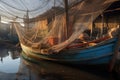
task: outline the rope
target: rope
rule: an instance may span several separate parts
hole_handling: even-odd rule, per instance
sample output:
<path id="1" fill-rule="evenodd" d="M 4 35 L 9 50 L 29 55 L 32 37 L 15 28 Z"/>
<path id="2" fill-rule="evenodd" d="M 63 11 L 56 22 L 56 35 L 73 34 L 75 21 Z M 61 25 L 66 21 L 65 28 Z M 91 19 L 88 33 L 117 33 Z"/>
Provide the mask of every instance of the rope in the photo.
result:
<path id="1" fill-rule="evenodd" d="M 43 5 L 42 3 L 43 6 L 40 5 L 39 7 L 31 10 L 28 9 L 27 6 L 25 6 L 24 2 L 21 0 L 20 0 L 27 10 L 20 9 L 13 6 L 1 0 L 0 0 L 2 3 L 10 7 L 20 11 L 27 12 L 25 11 L 29 10 L 29 12 L 33 12 L 38 10 L 46 6 L 49 2 L 49 0 L 44 1 Z"/>

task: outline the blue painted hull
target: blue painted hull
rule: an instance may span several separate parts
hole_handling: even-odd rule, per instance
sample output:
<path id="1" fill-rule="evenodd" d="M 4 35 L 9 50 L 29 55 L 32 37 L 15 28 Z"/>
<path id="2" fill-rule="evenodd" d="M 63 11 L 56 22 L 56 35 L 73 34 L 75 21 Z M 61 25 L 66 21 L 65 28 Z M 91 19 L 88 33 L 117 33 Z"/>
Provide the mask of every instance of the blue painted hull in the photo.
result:
<path id="1" fill-rule="evenodd" d="M 76 64 L 105 64 L 109 63 L 112 57 L 115 45 L 117 39 L 111 39 L 109 40 L 108 40 L 103 44 L 98 45 L 84 49 L 68 49 L 64 50 L 57 54 L 43 54 L 37 53 L 33 51 L 29 50 L 29 48 L 25 48 L 23 44 L 22 46 L 23 50 L 23 55 L 25 55 L 36 60 L 37 60 L 37 61 L 42 59 L 56 61 L 65 63 Z"/>

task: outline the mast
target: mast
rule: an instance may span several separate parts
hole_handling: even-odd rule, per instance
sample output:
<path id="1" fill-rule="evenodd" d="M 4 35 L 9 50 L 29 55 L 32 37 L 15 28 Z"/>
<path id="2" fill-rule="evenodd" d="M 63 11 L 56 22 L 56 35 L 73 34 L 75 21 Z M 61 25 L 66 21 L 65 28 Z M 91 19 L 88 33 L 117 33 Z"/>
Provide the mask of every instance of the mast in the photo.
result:
<path id="1" fill-rule="evenodd" d="M 104 24 L 104 13 L 101 14 L 102 19 L 102 23 L 100 36 L 101 38 L 103 36 L 103 32 Z"/>
<path id="2" fill-rule="evenodd" d="M 69 21 L 68 14 L 68 0 L 64 0 L 65 6 L 65 17 L 66 21 L 65 19 L 66 23 L 66 30 L 67 28 L 66 33 L 66 38 L 70 37 L 68 35 L 68 21 L 69 23 L 68 19 Z"/>
<path id="3" fill-rule="evenodd" d="M 0 28 L 1 26 L 1 15 L 0 17 Z"/>
<path id="4" fill-rule="evenodd" d="M 28 12 L 30 11 L 27 10 L 26 18 L 27 20 L 27 29 L 29 29 L 29 13 Z"/>
<path id="5" fill-rule="evenodd" d="M 24 21 L 26 32 L 29 28 L 29 9 L 28 11 L 27 9 L 26 14 L 24 17 Z"/>

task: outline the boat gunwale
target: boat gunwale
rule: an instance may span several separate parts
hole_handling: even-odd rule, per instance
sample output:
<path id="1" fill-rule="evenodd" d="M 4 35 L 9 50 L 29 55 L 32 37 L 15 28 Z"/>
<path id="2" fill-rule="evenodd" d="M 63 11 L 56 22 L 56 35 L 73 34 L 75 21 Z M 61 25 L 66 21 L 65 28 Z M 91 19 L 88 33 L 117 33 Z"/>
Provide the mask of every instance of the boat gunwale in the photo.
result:
<path id="1" fill-rule="evenodd" d="M 116 38 L 112 38 L 108 40 L 103 41 L 103 42 L 99 43 L 98 45 L 94 45 L 95 46 L 87 47 L 87 48 L 80 49 L 80 48 L 74 48 L 74 49 L 65 49 L 60 51 L 59 53 L 52 53 L 52 54 L 42 54 L 40 50 L 39 51 L 34 50 L 33 49 L 21 43 L 22 49 L 24 47 L 30 50 L 30 52 L 36 53 L 35 54 L 40 54 L 40 55 L 58 55 L 58 54 L 64 54 L 65 52 L 68 53 L 68 54 L 66 54 L 67 56 L 68 54 L 77 54 L 79 50 L 79 52 L 81 52 L 81 53 L 85 53 L 85 52 L 93 51 L 93 49 L 95 50 L 96 49 L 97 50 L 98 49 L 98 50 L 105 47 L 108 47 L 108 46 L 113 46 L 114 44 L 112 44 L 116 40 Z M 68 51 L 70 52 L 68 53 Z M 103 46 L 105 46 L 103 47 Z M 107 45 L 106 44 L 107 44 Z M 24 50 L 24 49 L 23 49 Z M 86 50 L 86 51 L 85 51 Z M 64 53 L 63 53 L 64 52 Z M 77 53 L 76 52 L 77 52 Z"/>

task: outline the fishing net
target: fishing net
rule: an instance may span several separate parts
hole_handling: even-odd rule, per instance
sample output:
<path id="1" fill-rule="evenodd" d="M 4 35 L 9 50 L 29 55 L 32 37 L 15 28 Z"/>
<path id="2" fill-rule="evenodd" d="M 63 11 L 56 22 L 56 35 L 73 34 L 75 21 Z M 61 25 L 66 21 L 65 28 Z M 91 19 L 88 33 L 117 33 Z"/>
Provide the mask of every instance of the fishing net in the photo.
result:
<path id="1" fill-rule="evenodd" d="M 15 27 L 21 44 L 29 47 L 32 49 L 37 50 L 35 51 L 41 52 L 41 50 L 45 50 L 49 51 L 47 53 L 49 54 L 54 52 L 58 52 L 64 49 L 69 45 L 73 43 L 76 39 L 78 39 L 81 34 L 86 30 L 91 28 L 92 24 L 92 23 L 99 15 L 103 13 L 104 10 L 108 8 L 111 4 L 112 3 L 117 0 L 69 0 L 68 5 L 68 14 L 66 14 L 66 10 L 64 6 L 63 6 L 64 1 L 63 1 L 60 3 L 60 0 L 55 0 L 57 1 L 54 3 L 54 8 L 51 8 L 48 12 L 48 10 L 44 13 L 40 15 L 40 16 L 33 19 L 29 19 L 28 22 L 26 20 L 26 24 L 27 25 L 23 26 L 19 23 L 14 22 L 12 23 Z M 56 2 L 57 6 L 55 6 L 55 5 Z M 59 5 L 57 5 L 58 4 L 59 2 Z M 66 17 L 67 16 L 69 17 Z"/>

